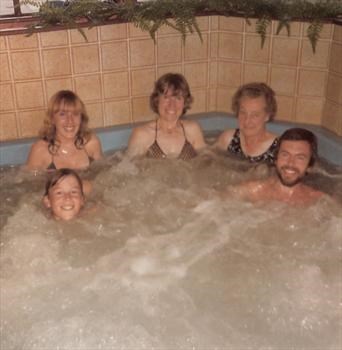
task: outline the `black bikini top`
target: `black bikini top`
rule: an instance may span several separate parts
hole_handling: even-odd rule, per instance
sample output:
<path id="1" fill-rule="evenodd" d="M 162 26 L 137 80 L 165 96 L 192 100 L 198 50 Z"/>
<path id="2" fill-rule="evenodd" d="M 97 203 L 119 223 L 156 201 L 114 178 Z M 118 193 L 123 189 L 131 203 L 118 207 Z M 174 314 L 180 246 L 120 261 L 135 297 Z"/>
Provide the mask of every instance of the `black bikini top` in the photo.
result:
<path id="1" fill-rule="evenodd" d="M 227 149 L 228 151 L 229 152 L 241 158 L 246 159 L 252 163 L 261 162 L 266 162 L 272 164 L 274 163 L 275 159 L 275 151 L 277 147 L 279 141 L 276 137 L 268 149 L 263 153 L 257 156 L 249 156 L 245 154 L 244 153 L 241 147 L 240 134 L 240 130 L 236 129 L 232 139 Z"/>
<path id="2" fill-rule="evenodd" d="M 57 168 L 54 162 L 54 156 L 52 153 L 52 157 L 51 162 L 47 168 L 47 170 L 57 170 Z M 94 158 L 90 157 L 87 152 L 85 148 L 83 148 L 87 156 L 89 161 L 89 166 L 94 160 Z"/>

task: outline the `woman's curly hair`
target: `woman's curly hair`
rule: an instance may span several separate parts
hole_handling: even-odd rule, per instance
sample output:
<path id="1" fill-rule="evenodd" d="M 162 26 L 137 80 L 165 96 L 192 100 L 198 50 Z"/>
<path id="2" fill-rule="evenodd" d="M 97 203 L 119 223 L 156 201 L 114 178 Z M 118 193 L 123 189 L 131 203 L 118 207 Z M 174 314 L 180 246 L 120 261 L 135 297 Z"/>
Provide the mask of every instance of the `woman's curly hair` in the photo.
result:
<path id="1" fill-rule="evenodd" d="M 88 117 L 85 106 L 81 99 L 73 92 L 69 90 L 60 90 L 50 98 L 46 115 L 43 126 L 39 134 L 42 139 L 48 142 L 48 149 L 50 153 L 54 154 L 57 152 L 60 145 L 58 140 L 56 137 L 56 128 L 53 122 L 53 117 L 55 113 L 59 111 L 61 107 L 66 106 L 71 106 L 80 110 L 81 114 L 81 123 L 76 135 L 74 143 L 76 148 L 80 149 L 90 140 L 91 132 L 88 126 L 89 117 Z"/>
<path id="2" fill-rule="evenodd" d="M 241 99 L 245 97 L 253 98 L 264 97 L 266 104 L 266 111 L 269 115 L 269 120 L 271 120 L 275 117 L 277 110 L 277 103 L 275 97 L 275 92 L 267 84 L 259 82 L 253 82 L 241 86 L 235 93 L 232 100 L 232 110 L 237 116 L 239 112 Z"/>
<path id="3" fill-rule="evenodd" d="M 193 101 L 193 97 L 191 94 L 190 89 L 188 83 L 183 75 L 176 73 L 168 73 L 163 75 L 155 82 L 154 89 L 150 97 L 150 106 L 153 112 L 158 114 L 158 110 L 159 100 L 160 96 L 166 94 L 168 90 L 171 90 L 173 93 L 182 95 L 184 98 L 184 106 L 182 114 L 183 115 L 190 109 Z"/>

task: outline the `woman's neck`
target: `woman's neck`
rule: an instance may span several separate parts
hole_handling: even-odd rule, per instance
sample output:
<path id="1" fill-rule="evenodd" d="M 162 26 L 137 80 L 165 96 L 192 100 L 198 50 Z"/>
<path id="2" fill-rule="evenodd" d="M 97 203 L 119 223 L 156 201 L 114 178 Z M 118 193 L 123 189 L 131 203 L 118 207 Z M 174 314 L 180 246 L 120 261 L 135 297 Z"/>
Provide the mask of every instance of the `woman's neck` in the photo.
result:
<path id="1" fill-rule="evenodd" d="M 180 125 L 180 121 L 179 120 L 175 120 L 169 121 L 158 118 L 157 120 L 157 124 L 158 128 L 164 132 L 168 133 L 172 133 L 178 129 Z"/>

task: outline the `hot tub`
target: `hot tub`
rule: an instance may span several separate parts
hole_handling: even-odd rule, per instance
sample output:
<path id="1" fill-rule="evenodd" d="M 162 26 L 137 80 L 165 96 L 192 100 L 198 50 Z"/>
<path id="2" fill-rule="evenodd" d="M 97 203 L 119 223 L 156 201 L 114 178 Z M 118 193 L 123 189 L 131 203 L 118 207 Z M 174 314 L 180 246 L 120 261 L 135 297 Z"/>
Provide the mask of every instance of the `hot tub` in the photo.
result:
<path id="1" fill-rule="evenodd" d="M 295 126 L 307 128 L 316 134 L 319 144 L 319 156 L 325 159 L 335 165 L 342 166 L 342 137 L 337 136 L 331 132 L 318 126 L 303 124 L 297 124 L 275 121 L 268 123 L 269 130 L 277 134 L 280 134 L 287 129 Z M 0 166 L 9 165 L 16 165 L 25 163 L 31 145 L 36 139 L 32 138 L 23 140 L 6 142 L 0 143 Z M 125 148 L 132 129 L 132 125 L 114 126 L 113 127 L 96 129 L 96 133 L 100 139 L 103 147 L 104 152 Z M 236 118 L 230 114 L 219 112 L 212 112 L 193 115 L 189 117 L 197 120 L 200 124 L 205 132 L 222 131 L 227 128 L 234 128 L 238 125 Z"/>

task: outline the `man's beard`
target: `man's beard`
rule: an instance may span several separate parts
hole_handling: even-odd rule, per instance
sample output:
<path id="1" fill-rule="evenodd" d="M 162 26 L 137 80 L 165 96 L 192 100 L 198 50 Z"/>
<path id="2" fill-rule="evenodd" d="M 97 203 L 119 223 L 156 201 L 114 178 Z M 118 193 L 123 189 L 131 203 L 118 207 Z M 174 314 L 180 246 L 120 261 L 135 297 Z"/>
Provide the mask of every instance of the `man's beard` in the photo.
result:
<path id="1" fill-rule="evenodd" d="M 279 171 L 277 167 L 276 170 L 276 172 L 279 179 L 282 184 L 283 185 L 287 187 L 292 187 L 301 182 L 305 174 L 303 174 L 301 175 L 299 171 L 295 168 L 289 167 L 281 167 Z M 293 180 L 287 180 L 285 176 L 283 178 L 282 174 L 282 170 L 286 170 L 286 169 L 294 171 L 297 175 L 297 177 L 292 179 Z"/>

